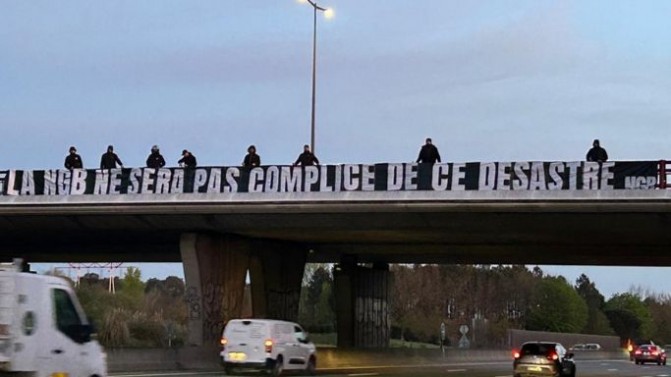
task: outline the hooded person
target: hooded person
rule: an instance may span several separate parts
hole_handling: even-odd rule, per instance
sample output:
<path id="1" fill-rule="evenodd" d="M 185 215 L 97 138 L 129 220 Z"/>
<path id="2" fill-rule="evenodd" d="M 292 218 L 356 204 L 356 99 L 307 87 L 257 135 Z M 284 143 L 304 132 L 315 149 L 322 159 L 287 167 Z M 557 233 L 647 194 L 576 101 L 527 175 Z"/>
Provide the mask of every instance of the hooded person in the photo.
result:
<path id="1" fill-rule="evenodd" d="M 250 145 L 247 149 L 248 153 L 244 158 L 243 163 L 243 167 L 250 168 L 257 167 L 261 165 L 261 161 L 260 156 L 256 153 L 256 149 L 254 145 Z"/>
<path id="2" fill-rule="evenodd" d="M 608 155 L 605 149 L 601 147 L 598 139 L 593 140 L 593 146 L 588 152 L 586 156 L 586 160 L 592 162 L 604 162 L 608 160 Z"/>
<path id="3" fill-rule="evenodd" d="M 114 154 L 114 149 L 112 145 L 108 145 L 107 152 L 101 156 L 100 169 L 117 169 L 117 163 L 119 167 L 123 168 L 123 164 L 119 158 L 115 152 Z"/>
<path id="4" fill-rule="evenodd" d="M 147 167 L 156 169 L 164 167 L 166 163 L 163 157 L 160 153 L 159 146 L 155 145 L 151 148 L 151 152 L 147 159 L 146 164 Z"/>
<path id="5" fill-rule="evenodd" d="M 75 152 L 77 152 L 76 147 L 72 146 L 69 148 L 69 152 L 68 157 L 67 155 L 65 159 L 64 166 L 65 168 L 70 170 L 75 169 L 82 169 L 83 167 L 83 162 L 80 156 Z"/>

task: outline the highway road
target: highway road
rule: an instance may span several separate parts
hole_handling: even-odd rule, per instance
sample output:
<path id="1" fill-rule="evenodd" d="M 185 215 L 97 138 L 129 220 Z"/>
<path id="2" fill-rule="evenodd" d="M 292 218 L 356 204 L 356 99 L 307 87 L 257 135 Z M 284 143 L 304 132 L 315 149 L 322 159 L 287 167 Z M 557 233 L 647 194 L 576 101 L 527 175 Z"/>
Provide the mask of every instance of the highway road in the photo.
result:
<path id="1" fill-rule="evenodd" d="M 512 377 L 512 361 L 510 362 L 490 362 L 468 363 L 439 364 L 416 366 L 388 366 L 382 365 L 344 369 L 320 369 L 318 373 L 320 377 L 383 377 L 387 376 L 402 377 L 498 377 Z M 659 366 L 651 364 L 641 366 L 625 360 L 606 360 L 582 361 L 577 362 L 577 377 L 671 377 L 671 366 Z M 113 377 L 224 377 L 223 371 L 195 371 L 183 372 L 179 371 L 169 372 L 123 373 L 110 374 Z"/>

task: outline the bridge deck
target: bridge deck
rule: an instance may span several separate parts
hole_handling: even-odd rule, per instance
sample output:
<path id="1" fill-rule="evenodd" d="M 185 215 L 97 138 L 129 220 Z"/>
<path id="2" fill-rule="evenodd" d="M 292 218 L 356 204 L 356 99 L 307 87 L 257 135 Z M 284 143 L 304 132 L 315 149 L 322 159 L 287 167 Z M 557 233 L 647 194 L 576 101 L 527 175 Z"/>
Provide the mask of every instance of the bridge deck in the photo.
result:
<path id="1" fill-rule="evenodd" d="M 78 196 L 0 196 L 0 256 L 30 255 L 33 261 L 113 260 L 132 261 L 179 261 L 179 234 L 186 232 L 231 233 L 249 237 L 293 241 L 311 250 L 310 259 L 317 261 L 336 261 L 344 253 L 357 254 L 362 261 L 478 263 L 653 265 L 671 265 L 671 231 L 671 190 L 598 190 L 591 191 L 428 191 L 309 193 L 254 193 Z"/>

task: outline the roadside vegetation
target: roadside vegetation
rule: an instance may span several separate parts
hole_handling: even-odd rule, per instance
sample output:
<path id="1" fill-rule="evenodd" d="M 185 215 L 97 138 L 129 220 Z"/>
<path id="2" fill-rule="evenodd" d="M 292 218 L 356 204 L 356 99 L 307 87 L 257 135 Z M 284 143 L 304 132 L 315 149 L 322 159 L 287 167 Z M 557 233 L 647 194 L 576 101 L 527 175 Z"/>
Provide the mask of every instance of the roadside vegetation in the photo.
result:
<path id="1" fill-rule="evenodd" d="M 172 276 L 162 280 L 150 279 L 143 283 L 140 271 L 136 268 L 129 268 L 123 278 L 115 281 L 115 293 L 109 292 L 109 279 L 101 279 L 99 275 L 92 273 L 84 275 L 76 286 L 76 291 L 82 305 L 98 329 L 98 338 L 103 345 L 110 348 L 132 347 L 151 348 L 174 347 L 182 345 L 186 335 L 187 309 L 184 297 L 185 287 L 182 279 Z"/>
<path id="2" fill-rule="evenodd" d="M 391 323 L 392 347 L 430 348 L 439 345 L 438 324 L 446 323 L 447 346 L 456 347 L 460 338 L 459 327 L 468 324 L 471 347 L 500 347 L 505 345 L 508 329 L 517 329 L 619 336 L 623 340 L 646 341 L 653 340 L 661 345 L 671 343 L 671 295 L 657 294 L 635 289 L 605 299 L 591 280 L 584 274 L 573 283 L 560 276 L 548 276 L 538 267 L 530 269 L 524 266 L 456 265 L 392 265 L 393 282 L 389 312 Z M 139 269 L 129 268 L 123 277 L 115 280 L 115 293 L 109 292 L 109 280 L 93 273 L 84 275 L 76 285 L 76 291 L 85 310 L 98 328 L 98 337 L 102 344 L 109 348 L 132 347 L 180 347 L 186 338 L 187 312 L 183 279 L 172 276 L 162 280 L 156 279 L 143 280 Z M 310 332 L 315 344 L 332 347 L 336 342 L 335 291 L 331 266 L 326 264 L 307 264 L 300 299 L 299 322 Z M 251 300 L 247 296 L 245 305 L 250 306 Z M 251 314 L 251 307 L 242 311 Z"/>

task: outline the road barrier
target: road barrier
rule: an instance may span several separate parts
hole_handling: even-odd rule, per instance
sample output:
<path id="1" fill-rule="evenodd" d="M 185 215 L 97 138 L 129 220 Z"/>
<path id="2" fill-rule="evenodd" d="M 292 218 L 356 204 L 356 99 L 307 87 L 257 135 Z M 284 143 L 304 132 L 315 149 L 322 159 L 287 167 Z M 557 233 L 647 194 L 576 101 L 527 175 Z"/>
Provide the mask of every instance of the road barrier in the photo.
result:
<path id="1" fill-rule="evenodd" d="M 381 349 L 355 349 L 323 348 L 318 350 L 318 369 L 326 369 L 393 366 L 404 366 L 448 363 L 499 362 L 512 361 L 512 353 L 508 350 L 470 350 L 448 349 L 444 358 L 439 349 L 411 349 L 403 348 Z M 219 368 L 219 347 L 184 347 L 173 349 L 124 349 L 108 350 L 108 369 L 112 372 L 121 372 L 173 370 L 210 370 Z M 610 352 L 590 351 L 575 351 L 575 360 L 597 360 L 628 359 L 628 353 L 623 350 Z"/>

